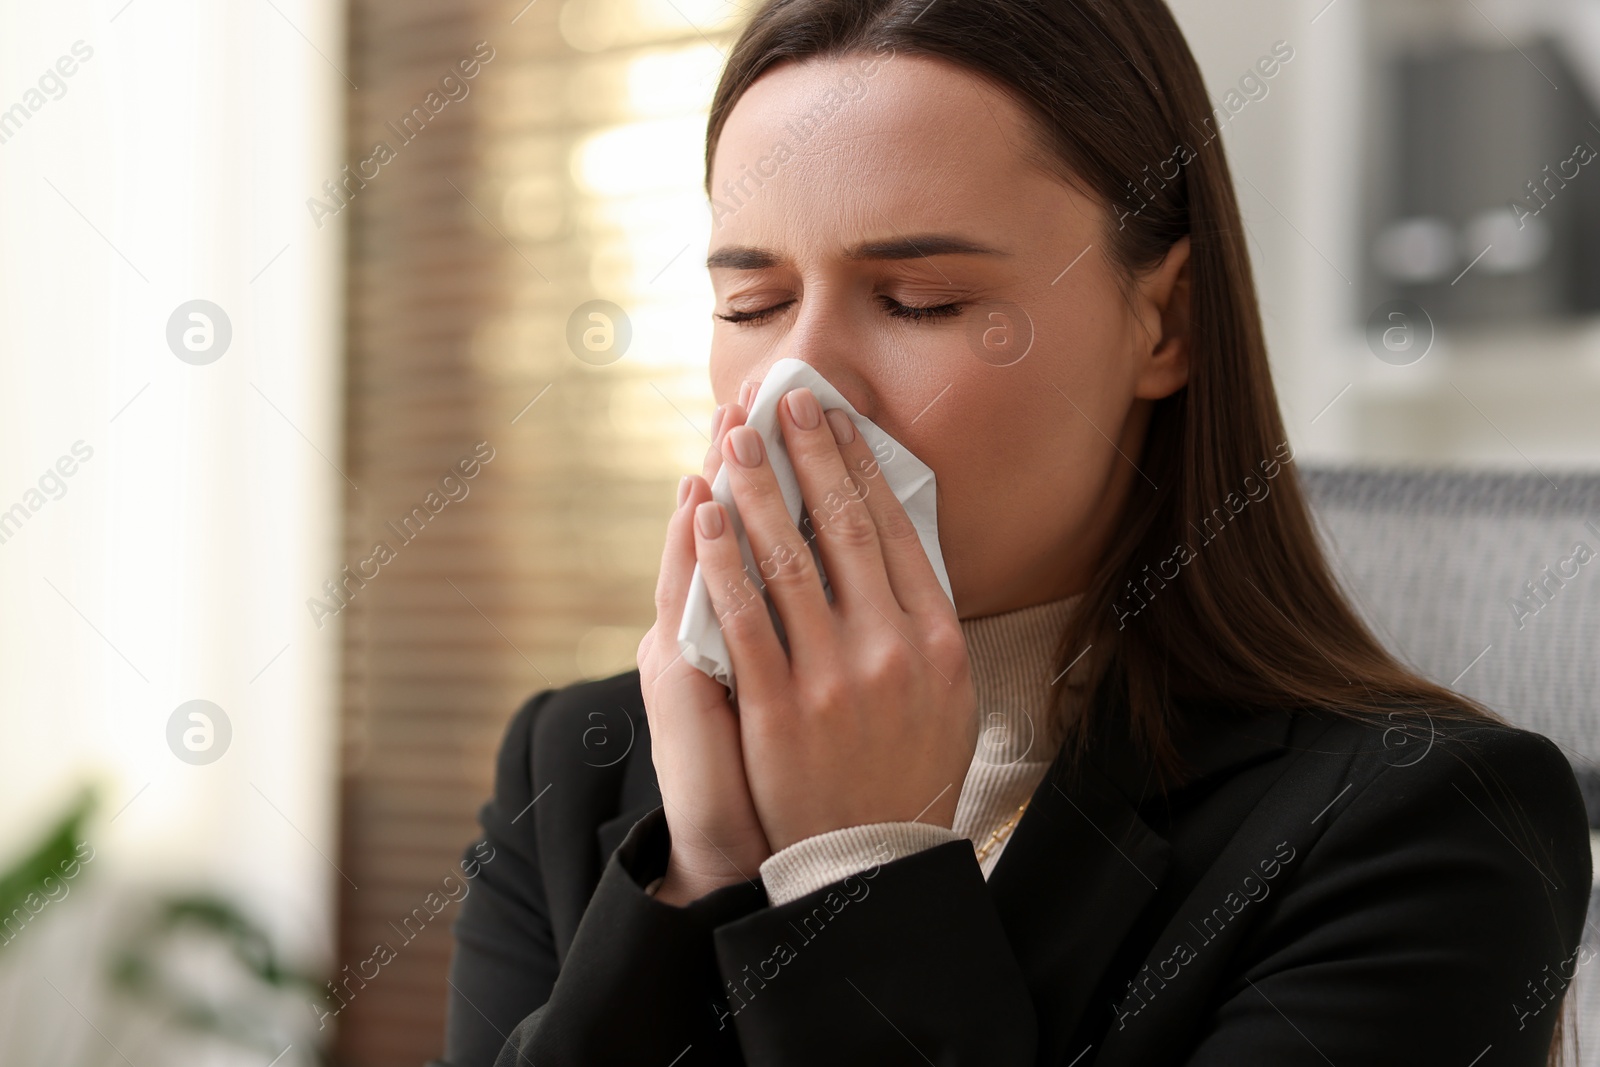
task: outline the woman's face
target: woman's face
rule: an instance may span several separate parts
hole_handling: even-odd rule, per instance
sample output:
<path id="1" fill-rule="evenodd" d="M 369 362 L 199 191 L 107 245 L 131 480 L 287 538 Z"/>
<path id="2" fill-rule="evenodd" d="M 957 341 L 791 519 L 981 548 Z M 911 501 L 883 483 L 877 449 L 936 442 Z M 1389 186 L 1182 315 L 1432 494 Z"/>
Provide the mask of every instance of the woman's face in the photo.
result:
<path id="1" fill-rule="evenodd" d="M 714 224 L 708 261 L 718 303 L 709 372 L 718 403 L 736 401 L 743 382 L 759 383 L 775 361 L 789 356 L 810 363 L 858 409 L 931 467 L 937 478 L 939 536 L 959 615 L 965 619 L 1018 608 L 1080 592 L 1104 548 L 1136 468 L 1152 401 L 1179 389 L 1187 379 L 1187 238 L 1125 295 L 1104 247 L 1116 224 L 1096 202 L 1028 161 L 1031 136 L 1023 112 L 1008 96 L 962 68 L 940 59 L 886 53 L 782 63 L 766 72 L 739 99 L 720 134 L 712 174 Z"/>

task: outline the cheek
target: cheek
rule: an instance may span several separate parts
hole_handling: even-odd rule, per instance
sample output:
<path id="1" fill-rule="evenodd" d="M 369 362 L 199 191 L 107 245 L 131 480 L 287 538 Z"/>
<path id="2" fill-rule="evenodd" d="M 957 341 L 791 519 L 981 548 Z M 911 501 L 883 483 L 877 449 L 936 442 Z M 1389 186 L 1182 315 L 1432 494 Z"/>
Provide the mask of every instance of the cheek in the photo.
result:
<path id="1" fill-rule="evenodd" d="M 985 368 L 984 381 L 958 383 L 900 439 L 934 471 L 938 484 L 940 536 L 943 543 L 957 550 L 1009 544 L 1016 548 L 1057 539 L 1064 529 L 1075 527 L 1103 492 L 1108 467 L 1118 456 L 1096 425 L 1115 436 L 1121 418 L 1112 399 L 1116 393 L 1087 374 L 1085 381 L 1065 366 L 1047 370 L 1043 361 L 1031 370 Z"/>
<path id="2" fill-rule="evenodd" d="M 959 540 L 965 528 L 986 523 L 986 515 L 1009 512 L 1008 496 L 1024 491 L 1021 486 L 1042 474 L 1040 427 L 1018 424 L 1018 405 L 1009 381 L 1013 371 L 984 368 L 989 374 L 945 383 L 951 386 L 935 404 L 916 417 L 925 400 L 905 417 L 917 421 L 896 437 L 933 470 L 937 481 L 941 538 L 948 535 Z M 930 389 L 930 395 L 943 388 L 943 384 Z"/>
<path id="3" fill-rule="evenodd" d="M 1029 358 L 1032 379 L 1017 398 L 1019 421 L 1049 424 L 1047 436 L 1054 454 L 1070 457 L 1073 469 L 1100 466 L 1116 453 L 1112 440 L 1128 448 L 1122 437 L 1134 401 L 1137 365 L 1134 342 L 1119 294 L 1097 291 L 1049 309 L 1038 324 L 1036 346 Z"/>

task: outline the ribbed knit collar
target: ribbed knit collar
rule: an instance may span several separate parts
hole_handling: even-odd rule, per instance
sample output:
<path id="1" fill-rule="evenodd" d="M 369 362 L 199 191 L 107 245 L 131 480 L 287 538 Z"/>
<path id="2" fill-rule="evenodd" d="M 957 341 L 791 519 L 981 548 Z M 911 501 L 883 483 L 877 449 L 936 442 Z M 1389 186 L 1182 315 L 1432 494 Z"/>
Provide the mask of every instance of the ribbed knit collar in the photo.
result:
<path id="1" fill-rule="evenodd" d="M 998 614 L 961 620 L 960 625 L 966 639 L 981 728 L 974 761 L 1003 765 L 1021 761 L 1052 761 L 1059 747 L 1062 734 L 1059 714 L 1062 709 L 1061 686 L 1074 690 L 1066 705 L 1081 696 L 1088 673 L 1083 660 L 1064 677 L 1057 677 L 1062 669 L 1056 658 L 1065 627 L 1082 596 L 1078 594 Z"/>

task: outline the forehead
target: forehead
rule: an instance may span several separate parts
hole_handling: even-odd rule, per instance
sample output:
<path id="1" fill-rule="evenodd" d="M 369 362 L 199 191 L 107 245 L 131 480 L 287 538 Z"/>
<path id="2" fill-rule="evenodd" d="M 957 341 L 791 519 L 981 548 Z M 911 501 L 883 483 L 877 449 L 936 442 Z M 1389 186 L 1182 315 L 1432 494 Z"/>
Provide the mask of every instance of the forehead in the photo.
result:
<path id="1" fill-rule="evenodd" d="M 940 58 L 883 52 L 783 62 L 764 73 L 734 105 L 717 143 L 712 170 L 713 244 L 806 237 L 856 235 L 871 231 L 933 231 L 959 223 L 966 229 L 1013 228 L 1049 199 L 1067 196 L 1067 187 L 1028 161 L 1033 134 L 1021 108 L 1006 93 L 958 65 Z"/>

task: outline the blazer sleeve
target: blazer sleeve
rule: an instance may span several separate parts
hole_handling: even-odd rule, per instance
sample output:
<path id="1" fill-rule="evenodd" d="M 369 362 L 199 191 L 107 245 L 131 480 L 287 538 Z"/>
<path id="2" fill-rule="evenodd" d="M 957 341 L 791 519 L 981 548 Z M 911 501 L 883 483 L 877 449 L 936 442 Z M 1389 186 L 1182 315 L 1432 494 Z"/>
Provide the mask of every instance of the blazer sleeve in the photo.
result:
<path id="1" fill-rule="evenodd" d="M 493 796 L 480 810 L 481 840 L 467 849 L 464 870 L 477 869 L 453 926 L 455 941 L 449 976 L 444 1067 L 489 1067 L 516 1024 L 547 999 L 557 973 L 556 955 L 539 863 L 532 817 L 523 817 L 532 800 L 530 745 L 534 720 L 556 690 L 550 689 L 531 697 L 511 720 L 498 753 Z"/>
<path id="2" fill-rule="evenodd" d="M 467 849 L 463 870 L 472 874 L 454 928 L 456 947 L 452 957 L 444 1058 L 436 1067 L 473 1067 L 536 1063 L 543 1067 L 599 1063 L 668 1062 L 688 1050 L 675 1067 L 738 1063 L 735 1031 L 713 1011 L 720 991 L 710 936 L 714 925 L 766 905 L 760 882 L 728 886 L 684 907 L 669 906 L 647 894 L 642 886 L 664 872 L 671 843 L 660 806 L 636 823 L 607 862 L 562 965 L 558 965 L 533 819 L 526 816 L 535 797 L 531 777 L 534 726 L 556 689 L 538 693 L 513 717 L 499 750 L 493 797 L 479 812 L 484 837 Z"/>
<path id="3" fill-rule="evenodd" d="M 1287 885 L 1231 987 L 1226 989 L 1186 1067 L 1230 1067 L 1242 1063 L 1326 1067 L 1327 1062 L 1399 1067 L 1421 1063 L 1494 1064 L 1498 1067 L 1544 1067 L 1563 992 L 1592 953 L 1580 948 L 1592 878 L 1587 816 L 1570 764 L 1552 741 L 1532 732 L 1496 728 L 1475 730 L 1467 744 L 1439 743 L 1415 764 L 1385 767 L 1347 806 L 1307 854 L 1295 882 Z"/>
<path id="4" fill-rule="evenodd" d="M 716 927 L 711 935 L 727 1001 L 721 1009 L 733 1021 L 746 1062 L 767 1067 L 799 1067 L 821 1063 L 851 1067 L 936 1063 L 962 1067 L 1033 1067 L 1039 1030 L 1031 996 L 968 839 L 961 838 L 901 855 L 885 840 L 873 866 L 783 904 L 770 906 Z"/>
<path id="5" fill-rule="evenodd" d="M 882 1067 L 886 1064 L 935 1062 L 990 1067 L 1032 1067 L 1037 1030 L 1031 999 L 969 844 L 965 838 L 899 857 L 885 846 L 873 867 L 779 907 L 769 906 L 760 882 L 729 885 L 680 908 L 654 899 L 643 887 L 664 871 L 671 840 L 662 807 L 638 821 L 607 863 L 547 1004 L 527 1017 L 510 1036 L 494 1067 L 563 1067 L 607 1063 L 785 1067 L 822 1063 Z"/>
<path id="6" fill-rule="evenodd" d="M 745 882 L 723 887 L 681 907 L 661 902 L 646 892 L 644 886 L 665 871 L 671 841 L 662 806 L 638 820 L 608 859 L 546 1003 L 515 1027 L 494 1066 L 583 1067 L 596 1064 L 672 1064 L 676 1067 L 740 1065 L 736 1032 L 718 1007 L 722 987 L 710 934 L 719 925 L 766 905 L 760 882 Z"/>

